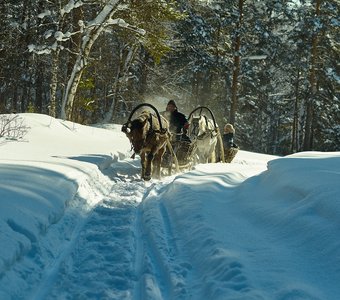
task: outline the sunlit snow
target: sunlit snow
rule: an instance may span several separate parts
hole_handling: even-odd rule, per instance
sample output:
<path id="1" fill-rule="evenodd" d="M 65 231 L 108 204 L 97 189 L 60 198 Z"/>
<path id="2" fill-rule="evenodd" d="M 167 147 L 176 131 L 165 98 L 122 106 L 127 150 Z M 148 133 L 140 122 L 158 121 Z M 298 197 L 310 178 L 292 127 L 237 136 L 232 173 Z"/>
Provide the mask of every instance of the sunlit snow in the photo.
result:
<path id="1" fill-rule="evenodd" d="M 285 157 L 279 157 L 240 151 L 231 164 L 201 164 L 191 170 L 146 183 L 140 180 L 140 160 L 131 160 L 130 144 L 121 130 L 121 125 L 108 124 L 103 128 L 81 125 L 39 114 L 21 114 L 25 125 L 30 127 L 26 136 L 20 141 L 0 139 L 0 299 L 128 299 L 139 300 L 162 299 L 199 299 L 337 300 L 340 296 L 340 153 L 304 152 Z"/>

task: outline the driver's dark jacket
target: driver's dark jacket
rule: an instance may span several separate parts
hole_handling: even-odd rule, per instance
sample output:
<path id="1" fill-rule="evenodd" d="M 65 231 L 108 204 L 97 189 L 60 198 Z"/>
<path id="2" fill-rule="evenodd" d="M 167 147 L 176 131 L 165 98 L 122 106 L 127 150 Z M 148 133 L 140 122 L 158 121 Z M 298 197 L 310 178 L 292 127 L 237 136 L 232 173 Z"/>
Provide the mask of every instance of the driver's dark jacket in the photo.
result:
<path id="1" fill-rule="evenodd" d="M 227 133 L 223 134 L 222 140 L 223 138 L 223 144 L 224 148 L 228 148 L 233 147 L 234 142 L 233 144 L 234 133 L 228 132 L 230 133 Z"/>
<path id="2" fill-rule="evenodd" d="M 184 114 L 179 112 L 176 110 L 170 114 L 170 131 L 176 133 L 176 134 L 181 133 L 182 129 L 184 126 L 184 125 L 188 123 L 188 122 Z"/>

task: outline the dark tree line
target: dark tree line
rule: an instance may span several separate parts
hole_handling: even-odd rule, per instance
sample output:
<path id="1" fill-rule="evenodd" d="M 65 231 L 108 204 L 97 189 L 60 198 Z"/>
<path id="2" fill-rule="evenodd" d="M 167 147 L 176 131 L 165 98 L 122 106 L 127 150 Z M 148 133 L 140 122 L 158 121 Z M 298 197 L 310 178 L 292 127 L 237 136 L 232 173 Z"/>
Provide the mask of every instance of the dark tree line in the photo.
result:
<path id="1" fill-rule="evenodd" d="M 194 1 L 190 0 L 153 0 L 149 1 L 129 0 L 82 0 L 24 1 L 6 0 L 0 4 L 0 113 L 21 112 L 34 112 L 48 114 L 86 124 L 104 121 L 121 122 L 136 104 L 158 97 L 177 100 L 182 111 L 188 113 L 199 105 L 205 105 L 213 110 L 221 127 L 226 122 L 232 122 L 236 128 L 237 141 L 242 149 L 275 154 L 286 154 L 304 150 L 336 151 L 340 150 L 339 47 L 339 1 L 303 0 L 298 1 L 276 0 L 261 1 L 255 0 Z"/>

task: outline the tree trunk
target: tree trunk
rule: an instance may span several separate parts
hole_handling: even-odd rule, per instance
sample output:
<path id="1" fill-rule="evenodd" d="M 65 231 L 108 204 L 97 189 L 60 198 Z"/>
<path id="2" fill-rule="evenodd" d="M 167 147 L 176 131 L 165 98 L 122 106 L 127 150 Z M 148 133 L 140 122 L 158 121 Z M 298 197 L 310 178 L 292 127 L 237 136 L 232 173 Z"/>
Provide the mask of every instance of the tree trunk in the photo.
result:
<path id="1" fill-rule="evenodd" d="M 199 100 L 198 94 L 199 96 L 198 89 L 198 71 L 194 71 L 192 78 L 192 95 L 195 102 L 195 106 L 197 106 L 199 105 L 198 98 Z"/>
<path id="2" fill-rule="evenodd" d="M 140 60 L 141 60 L 141 73 L 139 81 L 139 86 L 138 90 L 140 95 L 142 96 L 145 94 L 147 87 L 148 68 L 148 62 L 150 58 L 150 56 L 146 50 L 142 46 L 140 56 L 142 56 Z"/>
<path id="3" fill-rule="evenodd" d="M 116 105 L 117 94 L 118 92 L 119 79 L 121 71 L 121 63 L 119 63 L 118 66 L 114 83 L 112 98 L 112 101 L 109 109 L 105 116 L 103 121 L 104 123 L 108 123 L 111 119 L 112 120 L 114 112 L 114 109 Z M 122 49 L 120 55 L 120 61 L 122 58 Z"/>
<path id="4" fill-rule="evenodd" d="M 136 52 L 138 48 L 135 44 L 129 48 L 125 56 L 124 53 L 124 49 L 125 48 L 121 49 L 120 56 L 120 64 L 119 64 L 117 72 L 114 86 L 113 91 L 113 100 L 111 104 L 110 108 L 104 119 L 104 122 L 108 122 L 112 120 L 117 107 L 117 95 L 118 95 L 121 88 L 122 88 L 121 84 L 125 84 L 126 82 L 130 67 L 134 59 Z"/>
<path id="5" fill-rule="evenodd" d="M 309 79 L 311 91 L 310 92 L 310 96 L 307 100 L 305 130 L 303 150 L 305 151 L 312 150 L 313 147 L 312 138 L 314 105 L 314 102 L 317 90 L 316 68 L 317 60 L 318 33 L 317 35 L 316 31 L 313 35 L 312 39 L 311 60 L 311 64 L 310 79 Z M 318 16 L 320 15 L 320 10 L 321 0 L 317 0 L 315 6 L 315 15 Z"/>
<path id="6" fill-rule="evenodd" d="M 52 72 L 51 76 L 50 93 L 49 115 L 55 118 L 57 117 L 57 112 L 56 107 L 57 109 L 57 103 L 56 94 L 58 82 L 58 74 L 59 64 L 58 66 L 60 49 L 58 47 L 57 49 L 52 55 Z"/>
<path id="7" fill-rule="evenodd" d="M 232 78 L 231 99 L 231 107 L 230 112 L 229 121 L 231 124 L 235 124 L 235 121 L 238 103 L 238 79 L 240 71 L 240 67 L 241 59 L 240 55 L 241 41 L 241 30 L 243 19 L 243 8 L 244 0 L 239 0 L 239 6 L 238 4 L 239 12 L 239 19 L 237 25 L 236 32 L 237 30 L 236 35 L 234 51 L 234 55 L 233 74 Z"/>
<path id="8" fill-rule="evenodd" d="M 72 21 L 73 31 L 78 33 L 71 36 L 68 47 L 70 50 L 67 66 L 67 78 L 71 78 L 71 75 L 73 71 L 74 66 L 78 56 L 81 51 L 81 40 L 82 42 L 81 28 L 78 22 L 84 19 L 83 10 L 82 6 L 79 7 L 72 10 Z M 68 119 L 77 122 L 77 116 L 75 116 L 75 114 L 77 103 L 74 103 L 70 109 Z M 65 28 L 69 25 L 65 24 Z"/>
<path id="9" fill-rule="evenodd" d="M 43 79 L 44 73 L 43 75 L 44 70 L 43 69 L 43 65 L 41 61 L 39 59 L 39 63 L 37 65 L 36 69 L 35 92 L 35 98 L 36 96 L 35 103 L 35 112 L 42 113 L 43 113 Z"/>
<path id="10" fill-rule="evenodd" d="M 211 101 L 212 89 L 212 74 L 211 70 L 207 68 L 203 74 L 204 78 L 204 79 L 202 82 L 202 89 L 200 95 L 200 102 L 203 106 L 207 106 Z"/>
<path id="11" fill-rule="evenodd" d="M 293 118 L 292 133 L 291 148 L 291 152 L 293 153 L 297 151 L 298 151 L 298 106 L 299 92 L 300 76 L 300 72 L 298 69 L 297 74 L 295 86 L 295 98 L 294 105 Z"/>
<path id="12" fill-rule="evenodd" d="M 119 0 L 110 0 L 103 8 L 101 12 L 97 16 L 88 26 L 88 27 L 84 29 L 84 33 L 82 35 L 82 40 L 80 52 L 76 59 L 73 69 L 67 84 L 63 99 L 61 106 L 61 111 L 60 116 L 62 119 L 71 118 L 71 113 L 73 108 L 75 96 L 82 74 L 88 63 L 88 58 L 90 54 L 93 45 L 99 36 L 107 25 L 106 22 L 111 19 L 114 13 Z"/>
<path id="13" fill-rule="evenodd" d="M 44 96 L 43 98 L 44 90 L 44 84 L 43 86 L 45 75 L 46 75 L 45 70 L 45 62 L 38 56 L 33 56 L 38 62 L 34 63 L 35 67 L 35 102 L 34 111 L 40 113 L 45 113 L 44 104 Z M 32 40 L 34 40 L 39 36 L 44 34 L 44 25 L 46 21 L 36 16 L 36 21 L 37 27 L 32 33 Z M 37 13 L 39 14 L 45 12 L 45 5 L 46 1 L 42 0 L 38 0 L 36 4 Z"/>

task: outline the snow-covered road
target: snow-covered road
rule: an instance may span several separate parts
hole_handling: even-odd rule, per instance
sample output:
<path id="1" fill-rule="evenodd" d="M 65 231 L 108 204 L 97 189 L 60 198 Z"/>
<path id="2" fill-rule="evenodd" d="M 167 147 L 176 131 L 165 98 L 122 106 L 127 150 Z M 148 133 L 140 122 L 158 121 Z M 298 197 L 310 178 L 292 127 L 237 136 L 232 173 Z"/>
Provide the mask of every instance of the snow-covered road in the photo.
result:
<path id="1" fill-rule="evenodd" d="M 0 150 L 0 300 L 98 300 L 281 300 L 338 300 L 340 293 L 340 251 L 339 242 L 340 222 L 339 182 L 340 153 L 306 152 L 281 158 L 241 150 L 231 164 L 197 164 L 193 170 L 149 182 L 140 181 L 140 161 L 129 159 L 129 144 L 117 125 L 110 126 L 109 130 L 78 125 L 41 115 L 28 114 L 24 116 L 32 128 L 26 143 L 6 142 Z"/>
<path id="2" fill-rule="evenodd" d="M 36 299 L 57 299 L 61 298 L 86 299 L 125 299 L 132 295 L 134 287 L 130 279 L 134 277 L 135 271 L 134 266 L 134 262 L 136 255 L 136 241 L 135 237 L 137 202 L 125 199 L 126 195 L 122 195 L 121 199 L 113 198 L 109 198 L 97 205 L 87 218 L 82 227 L 75 235 L 72 247 L 68 250 L 61 263 L 57 275 L 51 280 L 51 284 L 42 284 L 42 288 L 45 292 L 39 297 L 33 297 Z"/>
<path id="3" fill-rule="evenodd" d="M 139 273 L 143 273 L 144 248 L 140 240 L 141 228 L 142 224 L 138 207 L 148 189 L 144 182 L 138 180 L 139 169 L 130 162 L 117 162 L 107 169 L 105 174 L 112 178 L 112 189 L 105 199 L 93 207 L 90 211 L 77 215 L 74 209 L 72 214 L 66 214 L 60 222 L 56 225 L 61 233 L 72 229 L 70 233 L 59 240 L 59 252 L 56 260 L 50 262 L 51 266 L 45 270 L 39 285 L 33 289 L 29 298 L 36 299 L 140 299 L 134 291 L 144 286 L 138 283 Z"/>
<path id="4" fill-rule="evenodd" d="M 184 277 L 190 265 L 184 263 L 175 270 L 179 260 L 174 237 L 171 231 L 169 220 L 165 209 L 161 203 L 153 203 L 146 208 L 142 202 L 151 193 L 157 193 L 172 180 L 158 181 L 151 183 L 145 183 L 139 179 L 139 161 L 117 161 L 103 172 L 112 180 L 111 192 L 100 202 L 89 211 L 84 211 L 83 200 L 79 198 L 57 223 L 49 228 L 48 234 L 36 244 L 36 248 L 32 253 L 32 257 L 25 258 L 25 262 L 19 265 L 17 271 L 22 272 L 21 276 L 25 284 L 18 294 L 13 295 L 13 299 L 135 299 L 179 299 L 186 298 L 186 291 L 183 287 Z"/>
<path id="5" fill-rule="evenodd" d="M 262 226 L 260 219 L 267 215 L 263 212 L 258 220 L 254 209 L 242 211 L 248 204 L 240 204 L 244 200 L 234 201 L 236 194 L 242 194 L 244 189 L 237 190 L 240 183 L 245 181 L 245 185 L 256 186 L 257 177 L 252 178 L 249 164 L 234 166 L 238 171 L 224 174 L 225 165 L 220 165 L 222 173 L 216 166 L 211 174 L 209 164 L 189 173 L 165 178 L 161 181 L 144 182 L 139 179 L 139 160 L 116 160 L 102 171 L 106 181 L 98 174 L 83 187 L 90 198 L 99 197 L 101 192 L 110 189 L 105 198 L 90 208 L 78 192 L 63 216 L 38 240 L 32 239 L 33 248 L 10 272 L 16 280 L 7 282 L 6 290 L 11 296 L 2 299 L 30 299 L 34 300 L 63 299 L 129 299 L 133 300 L 212 299 L 290 299 L 319 300 L 326 299 L 310 286 L 305 286 L 303 279 L 307 269 L 310 282 L 323 281 L 331 288 L 336 284 L 336 278 L 321 278 L 312 273 L 315 268 L 322 270 L 325 266 L 309 265 L 316 258 L 300 257 L 296 248 L 290 247 L 282 236 L 272 236 L 272 227 Z M 277 277 L 286 280 L 291 276 L 297 279 L 293 287 L 277 292 Z M 304 269 L 294 269 L 301 263 Z M 22 283 L 21 289 L 12 285 Z M 268 277 L 268 273 L 274 274 L 273 278 Z M 255 223 L 250 220 L 255 216 Z M 230 228 L 223 228 L 228 223 Z M 326 269 L 331 268 L 331 261 Z M 215 205 L 209 206 L 211 200 Z M 302 244 L 300 248 L 306 249 Z"/>

